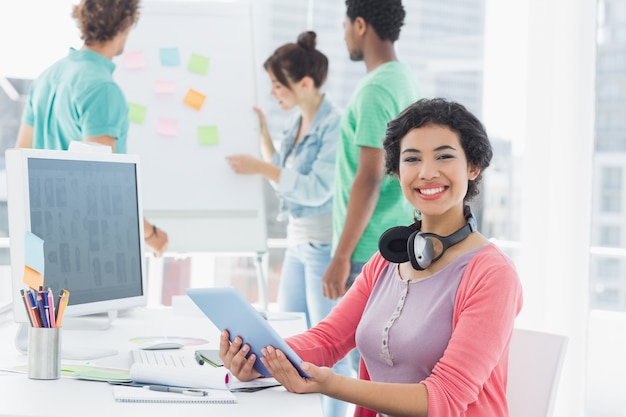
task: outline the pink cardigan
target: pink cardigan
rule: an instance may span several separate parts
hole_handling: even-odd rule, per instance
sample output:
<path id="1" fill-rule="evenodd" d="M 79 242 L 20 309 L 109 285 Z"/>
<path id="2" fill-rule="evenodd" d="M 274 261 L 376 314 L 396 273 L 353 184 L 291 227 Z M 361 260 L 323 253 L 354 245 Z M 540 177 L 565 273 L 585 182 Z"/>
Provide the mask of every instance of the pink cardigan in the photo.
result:
<path id="1" fill-rule="evenodd" d="M 447 348 L 430 375 L 423 382 L 428 388 L 428 417 L 478 416 L 501 417 L 508 416 L 506 392 L 509 344 L 515 319 L 522 307 L 522 288 L 513 264 L 494 244 L 488 244 L 472 257 L 460 282 L 455 301 L 453 316 L 453 332 Z M 332 366 L 355 347 L 355 331 L 370 294 L 382 269 L 389 263 L 377 252 L 364 267 L 362 273 L 342 300 L 322 322 L 306 332 L 287 339 L 289 344 L 303 360 L 322 366 Z M 372 410 L 356 407 L 354 417 L 367 417 L 377 415 Z M 370 379 L 362 359 L 359 378 L 366 380 Z"/>

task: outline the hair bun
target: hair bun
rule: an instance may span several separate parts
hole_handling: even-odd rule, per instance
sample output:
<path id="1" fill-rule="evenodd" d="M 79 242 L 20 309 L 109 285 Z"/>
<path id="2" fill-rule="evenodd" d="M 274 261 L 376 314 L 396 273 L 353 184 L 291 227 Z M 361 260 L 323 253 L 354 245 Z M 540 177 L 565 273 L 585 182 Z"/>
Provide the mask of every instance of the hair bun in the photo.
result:
<path id="1" fill-rule="evenodd" d="M 297 43 L 297 44 L 305 49 L 310 50 L 315 50 L 316 44 L 316 33 L 313 31 L 307 31 L 302 33 L 298 36 Z"/>

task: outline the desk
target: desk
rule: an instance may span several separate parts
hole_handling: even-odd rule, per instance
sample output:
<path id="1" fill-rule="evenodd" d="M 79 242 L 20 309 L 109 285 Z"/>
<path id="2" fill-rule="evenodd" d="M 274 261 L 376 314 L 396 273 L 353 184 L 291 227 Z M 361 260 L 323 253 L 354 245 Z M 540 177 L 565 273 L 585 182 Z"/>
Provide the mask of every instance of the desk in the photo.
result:
<path id="1" fill-rule="evenodd" d="M 114 401 L 111 384 L 99 382 L 84 381 L 67 378 L 49 381 L 29 380 L 26 375 L 0 372 L 0 416 L 56 417 L 89 416 L 103 417 L 148 416 L 239 416 L 278 417 L 282 416 L 319 417 L 323 415 L 320 396 L 316 394 L 301 395 L 286 392 L 281 386 L 253 393 L 236 393 L 238 404 L 132 403 L 122 403 Z M 184 347 L 192 355 L 196 348 L 213 348 L 217 347 L 219 331 L 187 298 L 184 306 L 164 309 L 136 309 L 119 315 L 107 330 L 63 330 L 62 337 L 63 345 L 75 348 L 82 345 L 117 349 L 119 353 L 110 357 L 89 361 L 92 365 L 119 367 L 128 367 L 128 351 L 137 347 L 129 338 L 145 336 L 175 336 L 207 339 L 209 344 Z M 13 342 L 17 326 L 14 322 L 11 314 L 0 316 L 0 369 L 27 363 L 27 357 L 16 350 Z M 270 320 L 273 326 L 284 338 L 305 328 L 304 318 L 293 320 Z"/>

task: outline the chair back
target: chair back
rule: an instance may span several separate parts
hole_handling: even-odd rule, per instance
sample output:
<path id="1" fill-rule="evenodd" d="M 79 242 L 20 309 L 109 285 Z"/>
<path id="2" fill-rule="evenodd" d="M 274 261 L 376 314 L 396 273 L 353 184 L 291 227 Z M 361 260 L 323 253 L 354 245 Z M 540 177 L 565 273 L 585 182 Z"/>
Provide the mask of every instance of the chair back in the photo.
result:
<path id="1" fill-rule="evenodd" d="M 523 329 L 514 329 L 510 346 L 508 373 L 507 398 L 509 409 L 509 417 L 550 417 L 553 411 L 557 388 L 568 340 L 567 336 Z"/>

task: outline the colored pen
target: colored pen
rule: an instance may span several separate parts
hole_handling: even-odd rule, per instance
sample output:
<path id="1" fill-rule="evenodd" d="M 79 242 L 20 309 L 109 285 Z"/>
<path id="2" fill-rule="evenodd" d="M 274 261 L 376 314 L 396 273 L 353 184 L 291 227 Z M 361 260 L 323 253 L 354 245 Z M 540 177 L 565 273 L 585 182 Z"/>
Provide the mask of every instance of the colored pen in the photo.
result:
<path id="1" fill-rule="evenodd" d="M 36 300 L 39 312 L 39 314 L 41 318 L 42 327 L 46 327 L 45 328 L 49 327 L 49 325 L 47 317 L 47 309 L 45 305 L 46 303 L 47 305 L 47 297 L 43 297 L 43 291 L 39 291 L 36 296 Z"/>
<path id="2" fill-rule="evenodd" d="M 33 311 L 31 307 L 30 302 L 26 293 L 24 289 L 20 289 L 20 292 L 26 308 L 28 317 L 30 322 L 31 326 L 35 327 L 36 323 L 36 322 L 33 315 Z"/>
<path id="3" fill-rule="evenodd" d="M 70 292 L 64 289 L 60 291 L 58 307 L 56 314 L 56 327 L 59 328 L 62 326 L 62 321 L 64 313 L 68 303 L 69 297 Z"/>
<path id="4" fill-rule="evenodd" d="M 35 299 L 34 290 L 30 291 L 31 290 L 26 290 L 28 291 L 25 291 L 28 297 L 35 322 L 35 327 L 43 327 L 43 325 L 41 321 L 41 317 L 39 313 L 38 307 Z"/>
<path id="5" fill-rule="evenodd" d="M 208 392 L 202 390 L 185 388 L 165 386 L 161 385 L 151 385 L 147 388 L 154 391 L 168 392 L 179 393 L 184 395 L 195 396 L 208 396 Z"/>
<path id="6" fill-rule="evenodd" d="M 48 313 L 49 327 L 52 328 L 56 327 L 55 308 L 54 303 L 54 299 L 52 291 L 49 287 L 46 293 L 48 308 Z"/>

